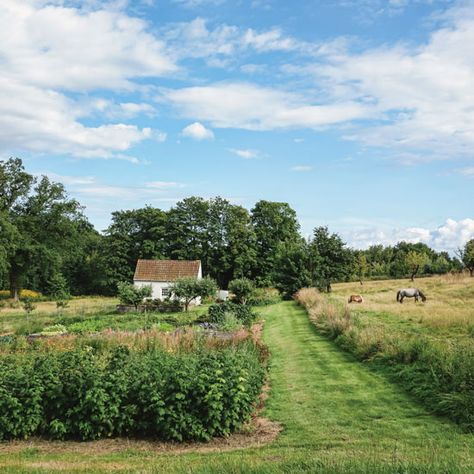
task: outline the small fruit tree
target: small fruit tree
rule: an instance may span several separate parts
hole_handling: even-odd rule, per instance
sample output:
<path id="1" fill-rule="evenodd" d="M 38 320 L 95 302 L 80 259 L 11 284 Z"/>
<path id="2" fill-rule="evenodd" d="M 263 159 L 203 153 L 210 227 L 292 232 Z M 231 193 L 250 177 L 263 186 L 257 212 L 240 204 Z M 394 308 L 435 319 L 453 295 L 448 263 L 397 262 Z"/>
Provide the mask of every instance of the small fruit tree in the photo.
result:
<path id="1" fill-rule="evenodd" d="M 251 297 L 255 290 L 255 286 L 252 280 L 245 278 L 233 279 L 229 284 L 229 290 L 234 294 L 233 301 L 238 304 L 246 304 L 249 298 Z"/>
<path id="2" fill-rule="evenodd" d="M 138 306 L 142 303 L 145 298 L 152 296 L 152 289 L 150 285 L 139 287 L 127 282 L 121 282 L 117 284 L 118 290 L 118 296 L 121 304 L 128 305 L 133 305 L 136 311 L 138 310 Z"/>
<path id="3" fill-rule="evenodd" d="M 185 311 L 188 311 L 190 303 L 195 299 L 199 297 L 204 298 L 215 295 L 217 288 L 216 281 L 208 277 L 205 277 L 201 279 L 197 279 L 192 277 L 186 277 L 176 280 L 170 288 L 171 294 L 176 298 L 183 302 Z"/>

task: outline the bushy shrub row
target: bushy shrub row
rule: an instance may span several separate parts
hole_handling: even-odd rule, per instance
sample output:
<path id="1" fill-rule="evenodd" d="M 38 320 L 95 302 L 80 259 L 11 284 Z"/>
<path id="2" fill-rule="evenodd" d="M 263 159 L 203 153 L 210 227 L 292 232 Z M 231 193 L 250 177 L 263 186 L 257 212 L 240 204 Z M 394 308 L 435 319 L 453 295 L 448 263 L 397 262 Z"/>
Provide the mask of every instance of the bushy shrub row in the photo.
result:
<path id="1" fill-rule="evenodd" d="M 238 304 L 228 301 L 227 302 L 211 305 L 208 311 L 208 321 L 220 325 L 225 324 L 227 318 L 230 314 L 234 318 L 241 324 L 247 327 L 249 327 L 255 319 L 257 317 L 249 305 Z"/>
<path id="2" fill-rule="evenodd" d="M 474 431 L 474 341 L 441 342 L 423 336 L 390 331 L 382 324 L 371 323 L 367 326 L 358 316 L 351 313 L 345 308 L 329 301 L 313 289 L 304 289 L 297 293 L 296 298 L 308 311 L 310 318 L 320 332 L 354 355 L 360 360 L 369 361 L 381 365 L 387 370 L 409 391 L 421 400 L 431 411 L 448 417 L 469 431 Z"/>
<path id="3" fill-rule="evenodd" d="M 257 348 L 248 341 L 234 347 L 212 350 L 202 348 L 194 352 L 173 354 L 154 349 L 133 352 L 124 345 L 104 354 L 87 347 L 67 351 L 6 356 L 0 359 L 0 440 L 28 437 L 32 435 L 42 435 L 57 439 L 71 439 L 90 440 L 115 436 L 149 437 L 166 440 L 207 440 L 215 436 L 228 435 L 249 418 L 262 386 L 264 375 Z"/>
<path id="4" fill-rule="evenodd" d="M 247 304 L 254 306 L 264 306 L 278 303 L 282 299 L 279 291 L 276 288 L 266 287 L 264 288 L 256 288 L 253 293 L 248 300 Z"/>

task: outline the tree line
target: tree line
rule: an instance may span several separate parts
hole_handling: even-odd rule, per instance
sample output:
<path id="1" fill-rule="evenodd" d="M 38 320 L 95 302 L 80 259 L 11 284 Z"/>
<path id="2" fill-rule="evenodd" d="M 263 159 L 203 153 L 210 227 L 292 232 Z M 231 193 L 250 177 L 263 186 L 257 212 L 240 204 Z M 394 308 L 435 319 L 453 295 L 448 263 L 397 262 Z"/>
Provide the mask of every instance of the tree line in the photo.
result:
<path id="1" fill-rule="evenodd" d="M 275 286 L 288 295 L 304 286 L 315 286 L 329 291 L 333 282 L 357 279 L 399 277 L 444 273 L 465 267 L 474 269 L 474 241 L 469 241 L 456 259 L 445 252 L 437 252 L 426 245 L 401 242 L 394 246 L 375 245 L 366 250 L 353 250 L 336 234 L 323 227 L 317 227 L 310 238 L 302 238 L 296 213 L 287 203 L 259 200 L 250 211 L 221 197 L 206 199 L 199 197 L 185 198 L 167 211 L 149 206 L 137 209 L 112 212 L 111 225 L 100 234 L 88 220 L 80 203 L 68 196 L 63 185 L 52 181 L 47 176 L 35 177 L 26 171 L 20 158 L 0 161 L 0 286 L 11 290 L 11 296 L 17 296 L 19 289 L 28 288 L 48 294 L 61 282 L 65 282 L 72 294 L 116 294 L 118 282 L 132 280 L 137 259 L 201 259 L 204 273 L 215 279 L 221 288 L 226 288 L 230 281 L 240 278 L 250 278 L 259 286 Z"/>

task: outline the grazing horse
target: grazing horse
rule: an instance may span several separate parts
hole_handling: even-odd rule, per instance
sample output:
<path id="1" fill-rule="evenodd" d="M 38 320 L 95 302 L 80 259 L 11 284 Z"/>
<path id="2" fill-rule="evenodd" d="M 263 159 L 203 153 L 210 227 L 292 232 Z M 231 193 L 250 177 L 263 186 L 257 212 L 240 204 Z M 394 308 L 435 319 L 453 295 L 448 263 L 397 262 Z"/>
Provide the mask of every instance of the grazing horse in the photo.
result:
<path id="1" fill-rule="evenodd" d="M 361 295 L 359 294 L 353 294 L 349 296 L 348 303 L 353 303 L 351 302 L 359 303 L 363 303 L 363 299 Z"/>
<path id="2" fill-rule="evenodd" d="M 420 297 L 424 303 L 426 301 L 426 297 L 425 296 L 419 289 L 415 288 L 405 288 L 407 289 L 402 289 L 397 292 L 397 302 L 398 302 L 402 303 L 404 298 L 407 297 L 411 298 L 415 298 L 415 301 L 418 302 Z"/>

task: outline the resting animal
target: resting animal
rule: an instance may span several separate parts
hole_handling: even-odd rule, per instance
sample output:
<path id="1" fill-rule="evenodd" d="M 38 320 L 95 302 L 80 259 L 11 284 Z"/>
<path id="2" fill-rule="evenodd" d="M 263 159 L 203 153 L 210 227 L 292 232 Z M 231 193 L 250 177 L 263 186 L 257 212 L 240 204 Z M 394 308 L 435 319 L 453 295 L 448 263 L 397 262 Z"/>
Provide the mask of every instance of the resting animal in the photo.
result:
<path id="1" fill-rule="evenodd" d="M 361 295 L 357 294 L 353 294 L 352 296 L 351 294 L 348 300 L 348 303 L 354 303 L 352 302 L 359 303 L 363 303 L 363 299 Z"/>

